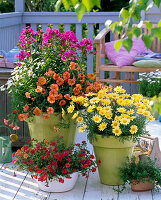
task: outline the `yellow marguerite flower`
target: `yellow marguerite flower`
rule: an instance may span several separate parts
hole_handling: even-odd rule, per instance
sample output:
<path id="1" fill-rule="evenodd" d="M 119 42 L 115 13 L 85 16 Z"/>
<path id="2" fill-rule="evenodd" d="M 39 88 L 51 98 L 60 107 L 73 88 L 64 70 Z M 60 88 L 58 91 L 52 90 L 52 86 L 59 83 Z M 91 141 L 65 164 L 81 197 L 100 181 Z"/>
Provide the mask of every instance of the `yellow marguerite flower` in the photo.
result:
<path id="1" fill-rule="evenodd" d="M 77 98 L 77 102 L 82 102 L 86 99 L 84 97 L 80 96 L 78 97 Z"/>
<path id="2" fill-rule="evenodd" d="M 114 88 L 114 90 L 116 93 L 120 93 L 120 91 L 122 88 L 122 86 L 118 86 Z"/>
<path id="3" fill-rule="evenodd" d="M 145 110 L 141 109 L 138 109 L 137 113 L 139 114 L 143 114 Z"/>
<path id="4" fill-rule="evenodd" d="M 106 110 L 103 110 L 103 109 L 99 111 L 100 116 L 101 115 L 105 115 L 106 114 Z"/>
<path id="5" fill-rule="evenodd" d="M 119 116 L 115 116 L 115 120 L 118 121 L 122 120 L 121 119 L 121 117 Z"/>
<path id="6" fill-rule="evenodd" d="M 140 107 L 140 109 L 141 109 L 145 110 L 146 108 L 146 107 L 143 103 Z"/>
<path id="7" fill-rule="evenodd" d="M 142 103 L 140 102 L 135 104 L 137 105 L 136 106 L 140 108 L 142 105 Z"/>
<path id="8" fill-rule="evenodd" d="M 130 119 L 124 118 L 123 117 L 120 121 L 121 124 L 126 125 L 130 123 Z"/>
<path id="9" fill-rule="evenodd" d="M 109 99 L 104 99 L 100 101 L 105 105 L 110 105 L 110 103 L 111 103 Z"/>
<path id="10" fill-rule="evenodd" d="M 62 116 L 64 116 L 65 112 L 63 108 L 62 109 Z"/>
<path id="11" fill-rule="evenodd" d="M 131 108 L 127 113 L 129 114 L 127 115 L 132 115 L 134 112 L 133 108 L 132 110 Z"/>
<path id="12" fill-rule="evenodd" d="M 154 121 L 156 119 L 152 116 L 148 116 L 148 120 L 150 121 Z"/>
<path id="13" fill-rule="evenodd" d="M 100 102 L 98 101 L 100 100 L 96 97 L 95 97 L 91 99 L 90 98 L 90 103 L 93 104 Z"/>
<path id="14" fill-rule="evenodd" d="M 102 110 L 102 108 L 103 107 L 99 106 L 96 108 L 98 111 Z"/>
<path id="15" fill-rule="evenodd" d="M 107 123 L 103 122 L 98 126 L 98 127 L 100 131 L 102 131 L 107 127 Z"/>
<path id="16" fill-rule="evenodd" d="M 112 98 L 115 99 L 119 96 L 115 93 L 110 93 L 112 94 Z"/>
<path id="17" fill-rule="evenodd" d="M 94 111 L 93 109 L 95 108 L 94 104 L 93 106 L 89 106 L 87 110 L 88 113 L 90 113 Z"/>
<path id="18" fill-rule="evenodd" d="M 103 108 L 107 111 L 106 112 L 112 111 L 111 110 L 113 109 L 109 106 Z"/>
<path id="19" fill-rule="evenodd" d="M 122 105 L 124 101 L 123 99 L 118 99 L 117 102 L 119 105 Z"/>
<path id="20" fill-rule="evenodd" d="M 110 112 L 106 113 L 105 117 L 108 119 L 111 119 L 112 118 L 112 114 L 113 113 Z"/>
<path id="21" fill-rule="evenodd" d="M 127 99 L 125 99 L 124 102 L 124 104 L 130 106 L 128 105 L 132 105 L 133 102 L 131 100 Z"/>
<path id="22" fill-rule="evenodd" d="M 87 107 L 90 105 L 88 103 L 84 103 L 84 106 Z"/>
<path id="23" fill-rule="evenodd" d="M 129 118 L 131 121 L 137 117 L 133 116 L 132 116 Z"/>
<path id="24" fill-rule="evenodd" d="M 97 123 L 100 123 L 102 121 L 102 117 L 98 115 L 94 115 L 96 116 L 93 116 L 92 120 Z"/>
<path id="25" fill-rule="evenodd" d="M 150 112 L 148 111 L 144 111 L 143 115 L 145 116 L 149 116 L 150 114 Z"/>
<path id="26" fill-rule="evenodd" d="M 83 126 L 79 128 L 79 132 L 82 132 L 83 133 L 87 127 L 87 125 L 83 125 Z"/>
<path id="27" fill-rule="evenodd" d="M 130 128 L 130 133 L 132 134 L 136 133 L 138 129 L 136 125 L 132 125 Z"/>
<path id="28" fill-rule="evenodd" d="M 126 109 L 121 107 L 122 108 L 117 108 L 117 111 L 121 113 L 125 113 L 126 111 Z"/>
<path id="29" fill-rule="evenodd" d="M 145 105 L 149 105 L 149 103 L 150 103 L 148 99 L 143 99 L 142 101 Z"/>
<path id="30" fill-rule="evenodd" d="M 74 111 L 75 107 L 74 105 L 70 105 L 67 109 L 68 113 L 72 113 Z"/>
<path id="31" fill-rule="evenodd" d="M 78 112 L 76 112 L 72 117 L 72 119 L 74 119 L 78 116 Z"/>
<path id="32" fill-rule="evenodd" d="M 78 117 L 77 120 L 78 123 L 83 123 L 83 118 L 82 117 Z"/>
<path id="33" fill-rule="evenodd" d="M 106 94 L 106 98 L 110 98 L 111 99 L 112 98 L 112 94 L 111 93 L 107 93 L 109 94 Z"/>
<path id="34" fill-rule="evenodd" d="M 123 118 L 130 118 L 130 116 L 126 114 L 121 114 L 120 118 L 122 119 Z"/>
<path id="35" fill-rule="evenodd" d="M 125 89 L 121 89 L 120 92 L 121 93 L 125 93 L 127 91 Z"/>
<path id="36" fill-rule="evenodd" d="M 111 126 L 115 128 L 119 126 L 121 124 L 117 121 L 112 121 L 112 125 Z"/>
<path id="37" fill-rule="evenodd" d="M 119 127 L 115 127 L 117 128 L 112 129 L 112 131 L 115 135 L 116 136 L 120 136 L 122 132 L 120 128 Z"/>

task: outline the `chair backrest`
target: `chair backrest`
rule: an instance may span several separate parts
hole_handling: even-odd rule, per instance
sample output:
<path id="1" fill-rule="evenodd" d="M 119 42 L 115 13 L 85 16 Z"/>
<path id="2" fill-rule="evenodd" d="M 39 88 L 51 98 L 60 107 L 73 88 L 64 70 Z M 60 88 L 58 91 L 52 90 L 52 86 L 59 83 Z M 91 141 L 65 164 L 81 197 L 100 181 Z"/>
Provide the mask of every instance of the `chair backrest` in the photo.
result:
<path id="1" fill-rule="evenodd" d="M 150 48 L 153 52 L 155 52 L 160 53 L 161 51 L 161 42 L 158 38 L 154 37 L 154 39 Z M 142 36 L 145 34 L 149 34 L 150 36 L 151 32 L 149 31 L 148 31 L 147 27 L 144 25 L 143 24 L 141 28 L 142 30 Z M 114 34 L 114 40 L 116 40 L 121 39 L 119 38 L 123 35 L 122 34 L 124 34 L 126 35 L 127 31 L 127 28 L 125 26 L 124 32 L 120 35 L 116 34 Z M 159 25 L 155 24 L 151 27 L 156 27 Z M 134 24 L 133 26 L 138 26 Z"/>

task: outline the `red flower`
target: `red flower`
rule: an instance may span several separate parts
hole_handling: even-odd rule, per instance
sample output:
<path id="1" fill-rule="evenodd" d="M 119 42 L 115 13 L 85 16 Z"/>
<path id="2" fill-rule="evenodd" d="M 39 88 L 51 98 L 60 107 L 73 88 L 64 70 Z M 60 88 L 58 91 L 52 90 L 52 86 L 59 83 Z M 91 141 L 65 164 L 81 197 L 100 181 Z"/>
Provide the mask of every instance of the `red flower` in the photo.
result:
<path id="1" fill-rule="evenodd" d="M 42 159 L 46 158 L 44 157 L 46 156 L 42 155 Z"/>
<path id="2" fill-rule="evenodd" d="M 33 175 L 33 178 L 37 179 L 37 175 Z"/>
<path id="3" fill-rule="evenodd" d="M 30 93 L 28 92 L 26 92 L 25 95 L 27 98 L 31 98 L 30 95 Z"/>
<path id="4" fill-rule="evenodd" d="M 71 62 L 69 67 L 71 70 L 75 69 L 75 65 L 77 65 L 73 62 Z"/>
<path id="5" fill-rule="evenodd" d="M 13 112 L 14 114 L 18 114 L 16 113 L 18 112 L 16 108 Z"/>
<path id="6" fill-rule="evenodd" d="M 59 154 L 55 154 L 54 156 L 56 160 L 57 159 L 58 160 L 60 156 Z"/>
<path id="7" fill-rule="evenodd" d="M 47 175 L 47 172 L 45 171 L 43 171 L 43 175 Z"/>
<path id="8" fill-rule="evenodd" d="M 41 173 L 41 169 L 37 169 L 37 173 Z"/>
<path id="9" fill-rule="evenodd" d="M 55 97 L 52 95 L 51 95 L 47 97 L 47 101 L 52 104 L 55 103 Z"/>
<path id="10" fill-rule="evenodd" d="M 55 73 L 53 76 L 54 80 L 57 80 L 61 77 L 59 75 Z"/>
<path id="11" fill-rule="evenodd" d="M 25 160 L 22 162 L 25 164 L 29 163 Z"/>
<path id="12" fill-rule="evenodd" d="M 63 169 L 63 172 L 64 174 L 68 172 L 67 171 L 66 169 Z"/>
<path id="13" fill-rule="evenodd" d="M 35 154 L 35 150 L 33 149 L 31 149 L 31 153 L 34 154 Z"/>
<path id="14" fill-rule="evenodd" d="M 55 96 L 56 101 L 57 100 L 61 100 L 63 98 L 62 94 L 59 94 Z"/>
<path id="15" fill-rule="evenodd" d="M 46 84 L 46 79 L 43 77 L 39 77 L 38 79 L 38 83 L 42 85 Z"/>
<path id="16" fill-rule="evenodd" d="M 49 114 L 53 114 L 54 110 L 52 107 L 48 107 L 47 110 L 48 115 Z"/>
<path id="17" fill-rule="evenodd" d="M 41 145 L 40 144 L 36 144 L 36 148 L 39 149 L 41 149 Z"/>
<path id="18" fill-rule="evenodd" d="M 80 90 L 82 89 L 82 86 L 80 84 L 76 84 L 76 88 Z"/>
<path id="19" fill-rule="evenodd" d="M 33 112 L 36 116 L 40 116 L 41 114 L 41 110 L 37 107 L 36 107 Z"/>
<path id="20" fill-rule="evenodd" d="M 50 144 L 51 146 L 55 146 L 56 143 L 55 142 L 51 142 Z"/>
<path id="21" fill-rule="evenodd" d="M 59 103 L 60 106 L 64 106 L 66 103 L 66 101 L 65 100 L 61 100 Z"/>
<path id="22" fill-rule="evenodd" d="M 66 168 L 69 168 L 71 166 L 69 165 L 71 164 L 67 163 L 65 164 Z"/>
<path id="23" fill-rule="evenodd" d="M 58 94 L 57 90 L 52 89 L 49 93 L 49 95 L 54 96 L 58 95 Z"/>
<path id="24" fill-rule="evenodd" d="M 83 167 L 84 168 L 88 168 L 89 165 L 88 164 L 84 164 Z"/>
<path id="25" fill-rule="evenodd" d="M 45 119 L 49 119 L 50 117 L 50 115 L 48 114 L 43 114 L 44 118 Z"/>
<path id="26" fill-rule="evenodd" d="M 9 127 L 13 128 L 13 124 L 9 124 Z"/>
<path id="27" fill-rule="evenodd" d="M 93 167 L 92 172 L 95 172 L 96 170 L 96 168 L 94 168 Z"/>
<path id="28" fill-rule="evenodd" d="M 93 155 L 89 156 L 93 159 L 96 157 Z"/>
<path id="29" fill-rule="evenodd" d="M 64 179 L 60 178 L 59 177 L 59 182 L 62 183 L 64 183 Z"/>
<path id="30" fill-rule="evenodd" d="M 24 112 L 28 112 L 27 111 L 29 108 L 30 107 L 26 104 L 24 107 Z"/>
<path id="31" fill-rule="evenodd" d="M 33 164 L 33 159 L 30 159 L 30 164 Z"/>

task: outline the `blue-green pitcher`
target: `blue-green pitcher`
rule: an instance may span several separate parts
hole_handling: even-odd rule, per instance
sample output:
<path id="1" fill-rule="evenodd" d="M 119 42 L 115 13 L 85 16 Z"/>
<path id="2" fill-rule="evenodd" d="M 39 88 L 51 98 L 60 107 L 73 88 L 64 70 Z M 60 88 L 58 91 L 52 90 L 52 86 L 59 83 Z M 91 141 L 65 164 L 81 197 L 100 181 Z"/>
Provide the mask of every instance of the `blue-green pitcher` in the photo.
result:
<path id="1" fill-rule="evenodd" d="M 11 146 L 12 142 L 10 141 L 10 137 L 8 136 L 3 136 L 1 137 L 0 138 L 0 163 L 7 163 L 12 162 L 12 150 Z"/>

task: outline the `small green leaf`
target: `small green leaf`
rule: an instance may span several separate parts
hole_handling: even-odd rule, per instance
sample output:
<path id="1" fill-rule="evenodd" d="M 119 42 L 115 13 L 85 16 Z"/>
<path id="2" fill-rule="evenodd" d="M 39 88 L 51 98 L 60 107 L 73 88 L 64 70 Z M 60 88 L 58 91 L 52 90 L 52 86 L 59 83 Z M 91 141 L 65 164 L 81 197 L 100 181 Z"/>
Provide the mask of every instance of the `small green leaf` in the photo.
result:
<path id="1" fill-rule="evenodd" d="M 62 0 L 62 2 L 66 10 L 68 10 L 70 6 L 69 0 Z"/>
<path id="2" fill-rule="evenodd" d="M 122 8 L 120 12 L 120 15 L 125 19 L 127 19 L 129 16 L 129 11 L 123 8 Z"/>
<path id="3" fill-rule="evenodd" d="M 118 40 L 115 44 L 114 47 L 117 52 L 118 52 L 122 44 L 122 40 Z"/>
<path id="4" fill-rule="evenodd" d="M 149 49 L 153 41 L 153 36 L 149 35 L 144 35 L 143 40 L 148 50 L 148 47 Z"/>
<path id="5" fill-rule="evenodd" d="M 160 39 L 161 39 L 161 27 L 155 27 L 157 28 L 152 28 L 151 31 L 152 35 L 154 35 Z"/>
<path id="6" fill-rule="evenodd" d="M 55 5 L 55 12 L 58 12 L 60 9 L 61 4 L 62 6 L 62 0 L 58 0 Z"/>
<path id="7" fill-rule="evenodd" d="M 92 10 L 93 6 L 94 6 L 93 1 L 89 0 L 82 0 L 82 2 L 86 8 L 88 13 Z"/>
<path id="8" fill-rule="evenodd" d="M 75 6 L 75 11 L 77 15 L 79 22 L 81 20 L 86 11 L 86 7 L 83 5 L 85 4 L 79 3 Z"/>
<path id="9" fill-rule="evenodd" d="M 116 25 L 119 25 L 119 22 L 115 22 L 111 24 L 110 27 L 113 33 L 115 30 Z"/>
<path id="10" fill-rule="evenodd" d="M 94 6 L 99 7 L 97 8 L 101 8 L 101 0 L 93 0 L 94 4 Z"/>
<path id="11" fill-rule="evenodd" d="M 155 5 L 159 8 L 161 3 L 161 0 L 153 0 Z"/>
<path id="12" fill-rule="evenodd" d="M 71 0 L 71 1 L 73 5 L 74 8 L 78 2 L 78 0 Z"/>
<path id="13" fill-rule="evenodd" d="M 161 19 L 158 23 L 158 27 L 161 27 Z"/>
<path id="14" fill-rule="evenodd" d="M 144 21 L 145 24 L 148 30 L 150 31 L 152 27 L 152 22 L 148 21 Z"/>
<path id="15" fill-rule="evenodd" d="M 140 28 L 136 27 L 135 27 L 131 29 L 133 30 L 132 31 L 134 35 L 138 38 L 140 36 L 141 32 Z"/>
<path id="16" fill-rule="evenodd" d="M 107 20 L 106 19 L 105 26 L 107 30 L 110 26 L 112 22 L 112 20 Z"/>
<path id="17" fill-rule="evenodd" d="M 129 53 L 132 47 L 132 39 L 128 38 L 125 40 L 124 39 L 122 43 L 125 48 Z"/>

